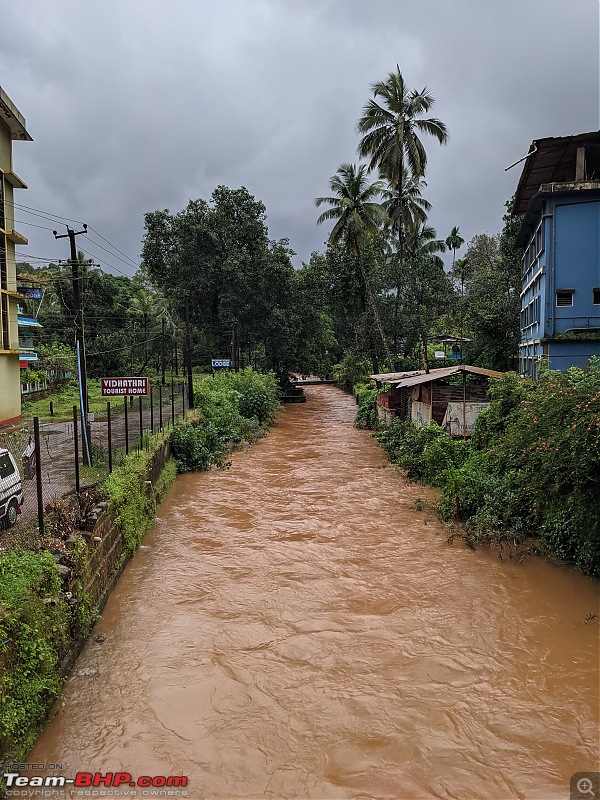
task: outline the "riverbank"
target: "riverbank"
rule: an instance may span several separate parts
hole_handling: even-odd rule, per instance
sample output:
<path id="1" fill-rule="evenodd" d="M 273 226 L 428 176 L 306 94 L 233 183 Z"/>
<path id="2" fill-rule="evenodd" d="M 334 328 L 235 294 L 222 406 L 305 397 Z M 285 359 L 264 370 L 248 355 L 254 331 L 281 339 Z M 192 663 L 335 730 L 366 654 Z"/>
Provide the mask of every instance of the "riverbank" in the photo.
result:
<path id="1" fill-rule="evenodd" d="M 479 418 L 472 438 L 466 441 L 454 439 L 435 424 L 417 430 L 414 425 L 394 419 L 379 429 L 378 439 L 389 454 L 391 461 L 404 469 L 409 479 L 425 482 L 442 490 L 439 509 L 444 520 L 456 520 L 466 527 L 455 534 L 471 546 L 516 544 L 525 550 L 574 565 L 583 573 L 600 579 L 600 370 L 596 363 L 585 371 L 573 368 L 566 372 L 542 371 L 535 385 L 510 373 L 490 383 L 491 405 Z M 370 407 L 374 404 L 376 393 L 364 393 L 365 405 L 359 410 L 358 421 L 372 426 Z"/>

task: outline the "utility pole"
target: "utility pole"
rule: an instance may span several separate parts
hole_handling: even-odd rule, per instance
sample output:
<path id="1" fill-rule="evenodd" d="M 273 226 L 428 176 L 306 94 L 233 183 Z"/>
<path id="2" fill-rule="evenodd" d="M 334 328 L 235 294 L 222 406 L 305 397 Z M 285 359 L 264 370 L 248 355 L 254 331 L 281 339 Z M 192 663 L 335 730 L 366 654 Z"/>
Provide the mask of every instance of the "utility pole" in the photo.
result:
<path id="1" fill-rule="evenodd" d="M 239 349 L 239 325 L 238 320 L 234 317 L 233 324 L 232 349 L 232 365 L 235 372 L 238 372 L 240 367 Z"/>
<path id="2" fill-rule="evenodd" d="M 186 345 L 187 367 L 188 397 L 188 405 L 189 409 L 194 409 L 194 395 L 193 388 L 192 365 L 191 336 L 191 331 L 189 311 L 189 299 L 186 295 L 185 305 L 186 325 Z"/>
<path id="3" fill-rule="evenodd" d="M 75 242 L 75 235 L 87 234 L 87 225 L 84 223 L 82 231 L 74 231 L 67 225 L 67 234 L 59 235 L 56 231 L 52 231 L 56 239 L 68 238 L 70 243 L 70 259 L 72 274 L 73 292 L 75 311 L 75 333 L 78 371 L 83 452 L 85 466 L 91 466 L 91 456 L 89 444 L 88 403 L 83 313 L 81 295 L 81 277 L 79 273 L 79 263 L 77 257 Z"/>
<path id="4" fill-rule="evenodd" d="M 163 316 L 161 323 L 161 385 L 165 385 L 166 380 L 165 373 L 165 332 L 166 322 Z"/>

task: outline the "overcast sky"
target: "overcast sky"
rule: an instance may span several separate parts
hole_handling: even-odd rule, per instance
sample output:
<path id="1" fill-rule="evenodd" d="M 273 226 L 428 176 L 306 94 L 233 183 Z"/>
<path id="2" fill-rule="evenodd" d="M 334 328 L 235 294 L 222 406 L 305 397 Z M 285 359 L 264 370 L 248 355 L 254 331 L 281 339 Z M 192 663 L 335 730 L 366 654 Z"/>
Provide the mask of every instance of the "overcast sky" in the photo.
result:
<path id="1" fill-rule="evenodd" d="M 33 143 L 14 142 L 14 170 L 30 187 L 17 193 L 16 203 L 86 222 L 127 256 L 126 263 L 100 249 L 98 237 L 77 241 L 109 271 L 133 272 L 130 261 L 139 263 L 144 211 L 182 209 L 190 198 L 208 198 L 219 183 L 234 188 L 243 185 L 266 205 L 271 238 L 289 237 L 297 266 L 323 245 L 329 229 L 316 226 L 316 196 L 329 194 L 328 180 L 342 162 L 356 161 L 356 122 L 376 80 L 383 80 L 398 64 L 409 87 L 430 89 L 437 101 L 432 112 L 449 126 L 449 145 L 428 141 L 427 197 L 434 206 L 429 219 L 443 239 L 456 224 L 464 238 L 500 230 L 504 203 L 514 192 L 522 166 L 504 169 L 526 153 L 533 139 L 599 130 L 599 0 L 206 0 L 1 0 L 0 84 L 25 116 Z M 24 223 L 54 227 L 51 222 L 18 210 L 16 227 L 29 238 L 28 254 L 58 259 L 69 256 L 66 240 L 55 241 L 51 231 Z"/>

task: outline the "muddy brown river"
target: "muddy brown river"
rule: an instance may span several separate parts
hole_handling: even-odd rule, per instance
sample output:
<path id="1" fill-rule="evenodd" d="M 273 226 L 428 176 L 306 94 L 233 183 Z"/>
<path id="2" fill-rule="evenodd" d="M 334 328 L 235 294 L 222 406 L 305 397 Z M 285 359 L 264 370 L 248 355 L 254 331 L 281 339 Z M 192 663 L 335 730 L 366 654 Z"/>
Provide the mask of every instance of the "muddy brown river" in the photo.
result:
<path id="1" fill-rule="evenodd" d="M 445 541 L 449 532 L 431 511 L 415 509 L 415 501 L 434 498 L 432 490 L 407 484 L 369 433 L 352 428 L 356 405 L 337 389 L 311 386 L 307 404 L 287 406 L 269 436 L 248 450 L 234 453 L 230 470 L 179 476 L 161 508 L 156 526 L 127 567 L 66 686 L 65 701 L 40 738 L 27 761 L 61 763 L 65 773 L 126 771 L 134 775 L 188 775 L 187 797 L 199 798 L 477 798 L 568 798 L 571 774 L 598 768 L 598 617 L 598 584 L 574 572 L 533 559 L 523 564 Z"/>

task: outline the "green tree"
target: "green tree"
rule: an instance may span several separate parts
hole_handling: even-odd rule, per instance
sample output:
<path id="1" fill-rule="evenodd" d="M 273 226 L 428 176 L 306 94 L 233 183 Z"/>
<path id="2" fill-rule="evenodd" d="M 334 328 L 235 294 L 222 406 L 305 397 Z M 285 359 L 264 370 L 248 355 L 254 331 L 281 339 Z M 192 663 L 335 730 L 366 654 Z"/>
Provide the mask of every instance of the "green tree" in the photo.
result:
<path id="1" fill-rule="evenodd" d="M 447 309 L 453 297 L 453 292 L 450 280 L 444 270 L 444 264 L 439 254 L 446 250 L 445 242 L 436 238 L 436 232 L 432 227 L 425 224 L 416 224 L 407 228 L 405 236 L 405 250 L 404 271 L 406 292 L 408 297 L 410 311 L 413 317 L 420 349 L 421 358 L 425 372 L 429 373 L 429 363 L 427 345 L 429 331 L 435 319 Z"/>
<path id="2" fill-rule="evenodd" d="M 436 102 L 427 87 L 420 91 L 408 89 L 397 64 L 396 71 L 390 73 L 385 81 L 379 81 L 372 85 L 373 96 L 364 107 L 356 128 L 362 137 L 358 146 L 359 156 L 369 159 L 369 170 L 378 170 L 381 177 L 388 179 L 389 189 L 386 204 L 392 215 L 392 232 L 396 242 L 395 252 L 398 263 L 398 275 L 402 275 L 403 269 L 406 229 L 411 226 L 424 225 L 430 205 L 421 198 L 421 189 L 424 184 L 420 179 L 426 174 L 427 156 L 421 136 L 426 135 L 434 137 L 441 144 L 448 142 L 448 132 L 445 124 L 437 118 L 425 116 Z M 394 309 L 394 338 L 396 349 L 398 339 L 400 299 L 400 282 L 396 279 L 396 303 Z M 412 310 L 419 316 L 418 309 Z"/>
<path id="3" fill-rule="evenodd" d="M 515 369 L 517 364 L 518 346 L 520 330 L 520 298 L 521 276 L 520 257 L 514 246 L 521 219 L 506 213 L 502 232 L 494 237 L 484 234 L 475 236 L 469 244 L 466 255 L 465 285 L 466 291 L 464 302 L 466 322 L 474 341 L 468 345 L 469 360 L 482 366 L 502 370 Z"/>
<path id="4" fill-rule="evenodd" d="M 367 179 L 367 170 L 364 165 L 342 164 L 335 175 L 330 178 L 330 186 L 333 196 L 316 198 L 315 203 L 317 207 L 327 203 L 330 207 L 317 218 L 317 225 L 330 220 L 336 221 L 329 236 L 330 245 L 340 246 L 353 256 L 363 290 L 371 310 L 383 347 L 387 360 L 393 369 L 394 361 L 384 332 L 375 297 L 370 284 L 363 258 L 368 240 L 380 234 L 382 227 L 389 219 L 381 203 L 374 201 L 380 196 L 384 186 L 380 180 L 370 184 Z"/>
<path id="5" fill-rule="evenodd" d="M 130 299 L 134 288 L 131 278 L 104 273 L 79 251 L 78 256 L 86 345 L 86 355 L 89 376 L 120 372 L 127 363 L 127 357 L 130 347 Z M 38 270 L 25 264 L 19 264 L 19 274 L 27 274 L 44 284 L 44 297 L 38 309 L 38 319 L 43 327 L 36 336 L 40 344 L 50 345 L 55 342 L 73 348 L 75 340 L 75 310 L 72 285 L 72 272 L 69 264 L 52 264 Z"/>
<path id="6" fill-rule="evenodd" d="M 446 247 L 450 250 L 452 250 L 453 256 L 452 265 L 452 269 L 454 269 L 455 263 L 456 250 L 460 249 L 464 243 L 464 239 L 460 235 L 459 231 L 459 227 L 454 226 L 451 231 L 445 242 Z"/>
<path id="7" fill-rule="evenodd" d="M 231 346 L 232 326 L 236 323 L 245 362 L 285 372 L 294 351 L 291 341 L 296 333 L 292 322 L 294 306 L 292 253 L 286 241 L 270 242 L 265 222 L 265 206 L 243 187 L 236 189 L 220 186 L 213 191 L 209 202 L 201 199 L 190 201 L 184 210 L 172 215 L 168 210 L 151 212 L 145 215 L 145 232 L 142 252 L 144 273 L 153 286 L 160 290 L 177 316 L 183 318 L 187 301 L 191 321 L 205 361 L 212 355 L 228 353 Z"/>

